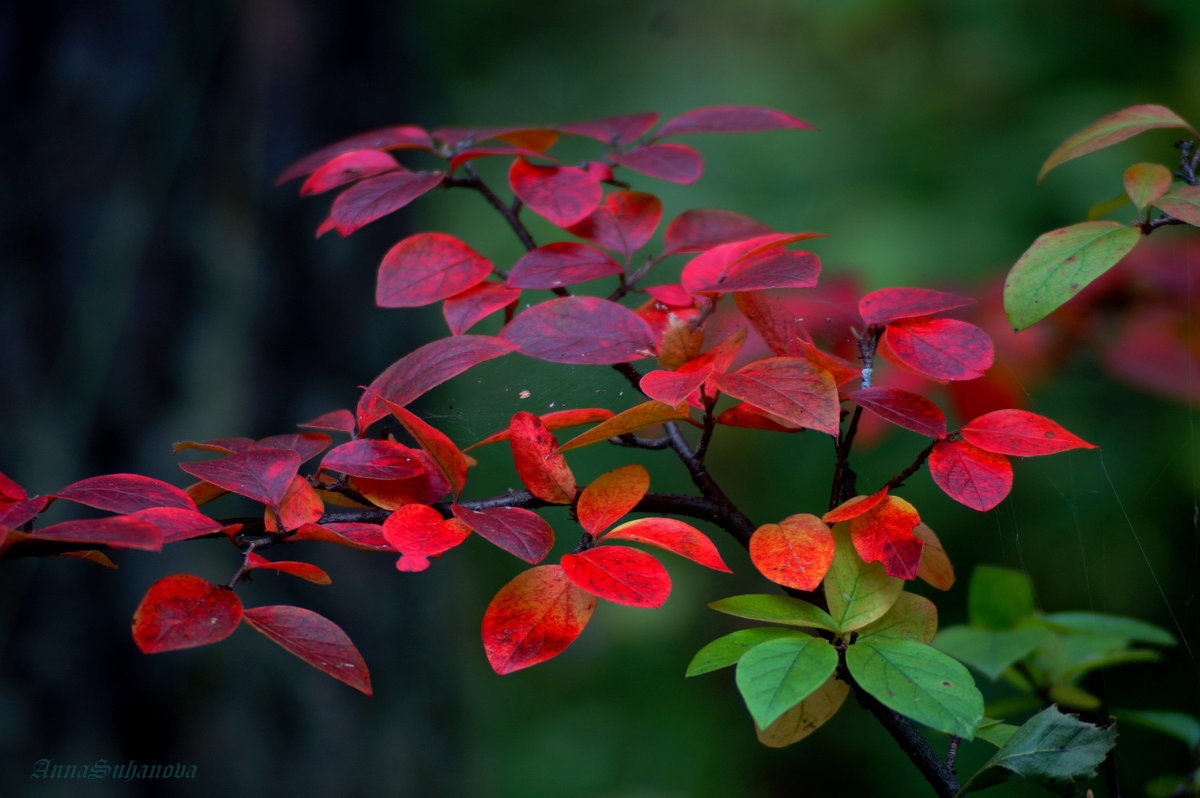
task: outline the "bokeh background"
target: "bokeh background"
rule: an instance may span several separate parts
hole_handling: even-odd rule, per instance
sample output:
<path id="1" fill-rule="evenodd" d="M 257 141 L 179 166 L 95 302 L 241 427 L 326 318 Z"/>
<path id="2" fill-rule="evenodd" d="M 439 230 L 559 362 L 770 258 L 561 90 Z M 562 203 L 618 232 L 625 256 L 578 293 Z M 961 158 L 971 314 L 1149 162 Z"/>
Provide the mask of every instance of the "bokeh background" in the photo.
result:
<path id="1" fill-rule="evenodd" d="M 1153 101 L 1200 118 L 1200 18 L 1193 0 L 1012 0 L 992 3 L 925 0 L 672 0 L 545 2 L 344 3 L 21 0 L 0 9 L 0 86 L 4 92 L 0 191 L 0 470 L 40 494 L 93 474 L 133 471 L 185 484 L 170 443 L 238 435 L 262 437 L 356 400 L 357 390 L 396 358 L 444 330 L 437 312 L 374 309 L 373 272 L 385 248 L 411 231 L 446 229 L 500 262 L 518 251 L 479 198 L 441 191 L 347 239 L 311 236 L 328 206 L 272 184 L 287 163 L 327 142 L 383 124 L 551 124 L 654 109 L 667 116 L 707 104 L 767 105 L 812 121 L 821 131 L 695 138 L 709 168 L 693 188 L 637 179 L 635 187 L 662 193 L 668 216 L 690 207 L 728 207 L 784 230 L 819 230 L 826 279 L 852 276 L 862 288 L 930 284 L 987 294 L 1036 234 L 1082 219 L 1091 204 L 1119 193 L 1122 168 L 1137 160 L 1173 161 L 1172 132 L 1157 132 L 1060 169 L 1035 188 L 1036 169 L 1055 144 L 1093 119 L 1127 105 Z M 854 705 L 806 742 L 780 752 L 759 747 L 728 672 L 684 682 L 682 673 L 695 648 L 737 625 L 703 607 L 720 596 L 762 589 L 741 552 L 719 541 L 739 577 L 710 576 L 674 561 L 675 595 L 659 612 L 604 606 L 578 644 L 551 663 L 501 679 L 489 671 L 478 641 L 478 621 L 489 598 L 520 566 L 475 540 L 420 575 L 397 575 L 390 558 L 317 547 L 304 553 L 333 574 L 332 588 L 268 576 L 246 586 L 246 604 L 294 603 L 313 608 L 345 627 L 372 667 L 376 697 L 364 698 L 244 630 L 214 648 L 143 658 L 128 636 L 131 611 L 153 580 L 182 570 L 224 582 L 236 567 L 234 552 L 212 543 L 181 543 L 160 555 L 122 554 L 116 573 L 76 560 L 6 563 L 0 571 L 0 794 L 7 796 L 345 795 L 631 798 L 814 795 L 925 795 L 927 790 L 888 736 Z M 1170 380 L 1116 378 L 1103 350 L 1071 337 L 1038 373 L 1013 373 L 1021 400 L 1104 448 L 1018 463 L 1013 498 L 986 515 L 953 504 L 920 475 L 905 489 L 958 563 L 961 584 L 939 600 L 945 624 L 963 620 L 968 569 L 981 561 L 1029 570 L 1045 610 L 1090 609 L 1135 615 L 1166 626 L 1184 641 L 1157 663 L 1111 671 L 1102 681 L 1113 707 L 1198 710 L 1196 437 L 1192 360 L 1151 371 Z M 465 444 L 498 429 L 514 411 L 631 403 L 614 377 L 508 358 L 480 367 L 422 400 L 418 408 Z M 810 440 L 745 432 L 716 442 L 716 473 L 759 523 L 824 505 L 830 454 Z M 198 778 L 179 782 L 31 782 L 38 759 L 197 764 Z M 1157 775 L 1190 767 L 1184 746 L 1131 727 L 1122 731 L 1118 771 L 1127 796 Z M 923 444 L 900 432 L 858 456 L 863 480 L 885 481 Z M 1176 247 L 1156 261 L 1188 306 L 1198 248 L 1171 229 L 1159 237 Z M 478 496 L 514 484 L 503 451 L 482 453 Z M 678 468 L 649 454 L 656 490 L 688 490 Z M 598 450 L 571 460 L 584 481 L 620 461 Z M 988 755 L 982 745 L 963 748 L 963 771 Z M 568 546 L 568 518 L 549 514 Z M 1017 783 L 993 795 L 1035 794 Z"/>

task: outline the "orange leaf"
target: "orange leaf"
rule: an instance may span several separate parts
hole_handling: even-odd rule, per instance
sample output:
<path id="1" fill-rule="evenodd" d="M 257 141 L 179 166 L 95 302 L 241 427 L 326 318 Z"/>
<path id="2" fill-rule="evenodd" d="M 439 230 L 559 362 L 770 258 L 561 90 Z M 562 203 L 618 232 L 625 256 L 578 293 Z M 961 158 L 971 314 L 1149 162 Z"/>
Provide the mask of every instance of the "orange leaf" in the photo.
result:
<path id="1" fill-rule="evenodd" d="M 690 418 L 689 411 L 675 408 L 655 400 L 651 400 L 628 409 L 618 414 L 561 445 L 559 451 L 564 451 L 606 440 L 611 437 L 639 430 L 645 427 L 670 421 Z"/>
<path id="2" fill-rule="evenodd" d="M 449 482 L 455 498 L 459 496 L 465 484 L 468 465 L 466 456 L 446 435 L 401 406 L 383 399 L 395 416 L 423 449 L 431 456 L 438 469 Z"/>
<path id="3" fill-rule="evenodd" d="M 868 511 L 850 519 L 851 538 L 858 553 L 867 562 L 880 561 L 889 575 L 903 579 L 912 579 L 917 575 L 923 546 L 923 541 L 913 533 L 913 529 L 920 521 L 919 515 L 912 505 L 899 497 L 888 495 Z"/>
<path id="4" fill-rule="evenodd" d="M 586 408 L 572 410 L 558 411 L 539 416 L 546 428 L 551 431 L 586 424 L 600 422 L 610 419 L 614 416 L 613 412 L 604 408 Z M 510 429 L 506 428 L 468 447 L 463 451 L 468 451 L 477 447 L 508 440 Z"/>
<path id="5" fill-rule="evenodd" d="M 887 495 L 889 488 L 886 486 L 874 494 L 867 496 L 858 496 L 848 500 L 823 515 L 822 520 L 828 523 L 833 523 L 848 520 L 864 513 L 878 505 Z"/>
<path id="6" fill-rule="evenodd" d="M 932 529 L 923 523 L 918 523 L 913 530 L 913 534 L 924 542 L 924 546 L 922 550 L 920 564 L 917 575 L 933 587 L 945 591 L 949 590 L 955 582 L 955 576 L 953 567 L 939 539 Z"/>
<path id="7" fill-rule="evenodd" d="M 554 657 L 570 645 L 584 629 L 596 607 L 596 598 L 573 584 L 566 576 L 561 565 L 542 565 L 522 572 L 502 588 L 491 601 L 484 615 L 482 629 L 483 643 L 489 663 L 496 672 L 502 675 L 534 665 Z"/>
<path id="8" fill-rule="evenodd" d="M 622 524 L 603 536 L 604 540 L 622 539 L 650 544 L 667 550 L 718 571 L 731 572 L 722 560 L 716 547 L 706 535 L 688 524 L 674 519 L 664 518 L 642 518 Z"/>
<path id="9" fill-rule="evenodd" d="M 807 591 L 813 590 L 821 583 L 833 560 L 835 543 L 830 527 L 814 514 L 795 514 L 778 523 L 760 526 L 751 537 L 749 548 L 751 560 L 762 574 L 772 581 L 785 586 Z"/>
<path id="10" fill-rule="evenodd" d="M 649 486 L 649 474 L 641 464 L 630 464 L 600 475 L 582 491 L 577 504 L 576 512 L 579 522 L 589 534 L 596 536 L 633 509 L 644 496 Z"/>
<path id="11" fill-rule="evenodd" d="M 532 494 L 548 502 L 569 505 L 575 501 L 576 482 L 573 475 L 557 447 L 557 440 L 537 416 L 521 410 L 510 419 L 510 443 L 518 476 Z"/>

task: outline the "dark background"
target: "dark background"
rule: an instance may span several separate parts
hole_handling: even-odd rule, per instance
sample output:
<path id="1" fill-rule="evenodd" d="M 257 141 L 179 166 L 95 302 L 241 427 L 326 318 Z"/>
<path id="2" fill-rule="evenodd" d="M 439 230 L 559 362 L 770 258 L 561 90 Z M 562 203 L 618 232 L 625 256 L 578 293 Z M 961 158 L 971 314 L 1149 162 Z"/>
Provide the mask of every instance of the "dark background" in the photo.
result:
<path id="1" fill-rule="evenodd" d="M 1153 101 L 1200 118 L 1200 19 L 1191 0 L 1082 0 L 961 3 L 914 0 L 505 3 L 85 2 L 21 0 L 0 10 L 0 89 L 3 93 L 0 212 L 0 470 L 40 494 L 96 473 L 141 472 L 184 485 L 169 444 L 179 439 L 270 435 L 357 399 L 357 388 L 422 341 L 445 334 L 437 313 L 376 310 L 372 275 L 383 251 L 406 232 L 435 228 L 459 235 L 500 263 L 518 250 L 478 198 L 441 192 L 348 238 L 311 236 L 328 206 L 272 184 L 287 163 L 327 142 L 380 125 L 556 123 L 655 109 L 667 116 L 706 104 L 774 106 L 818 125 L 820 132 L 696 138 L 709 171 L 690 189 L 643 179 L 635 187 L 661 193 L 670 216 L 687 207 L 726 206 L 783 229 L 822 230 L 825 275 L 856 274 L 862 285 L 993 285 L 1037 233 L 1082 219 L 1089 204 L 1120 192 L 1120 170 L 1137 159 L 1172 162 L 1171 132 L 1154 133 L 1062 169 L 1035 188 L 1036 169 L 1056 143 L 1095 118 L 1127 105 Z M 489 671 L 477 639 L 480 613 L 515 565 L 474 540 L 425 574 L 398 576 L 389 558 L 316 548 L 304 554 L 332 572 L 333 587 L 260 577 L 244 593 L 247 604 L 294 603 L 313 608 L 345 627 L 372 667 L 376 697 L 364 698 L 243 630 L 215 648 L 143 658 L 129 639 L 129 617 L 148 584 L 182 570 L 224 582 L 237 565 L 232 551 L 211 543 L 182 543 L 159 555 L 122 554 L 116 574 L 73 560 L 10 563 L 0 570 L 0 795 L 286 795 L 655 798 L 730 796 L 926 794 L 904 757 L 867 715 L 851 705 L 815 737 L 782 752 L 759 748 L 728 673 L 682 681 L 692 651 L 734 625 L 701 608 L 716 597 L 763 588 L 751 576 L 714 578 L 671 562 L 676 593 L 657 613 L 605 605 L 579 643 L 554 662 L 501 679 Z M 1029 569 L 1045 610 L 1092 609 L 1130 614 L 1165 625 L 1186 641 L 1158 663 L 1114 671 L 1105 681 L 1114 706 L 1197 711 L 1196 610 L 1196 429 L 1194 408 L 1105 377 L 1091 352 L 1077 351 L 1028 395 L 1029 404 L 1104 448 L 1019 463 L 1013 498 L 987 515 L 952 504 L 921 477 L 905 493 L 944 540 L 963 577 L 978 561 Z M 545 370 L 509 358 L 481 367 L 423 400 L 419 409 L 464 443 L 498 429 L 516 409 L 628 403 L 619 381 L 570 368 Z M 747 432 L 717 442 L 718 474 L 759 522 L 805 510 L 826 489 L 829 453 Z M 36 759 L 197 764 L 195 782 L 30 782 Z M 1183 747 L 1133 728 L 1123 731 L 1120 771 L 1129 795 L 1156 774 L 1188 767 Z M 900 435 L 882 444 L 864 479 L 885 480 L 920 444 Z M 513 484 L 500 452 L 481 455 L 480 496 Z M 619 460 L 583 451 L 572 463 L 585 481 Z M 963 586 L 939 600 L 946 624 L 963 619 Z M 688 488 L 666 464 L 655 489 Z M 720 541 L 734 569 L 746 573 L 746 557 Z"/>

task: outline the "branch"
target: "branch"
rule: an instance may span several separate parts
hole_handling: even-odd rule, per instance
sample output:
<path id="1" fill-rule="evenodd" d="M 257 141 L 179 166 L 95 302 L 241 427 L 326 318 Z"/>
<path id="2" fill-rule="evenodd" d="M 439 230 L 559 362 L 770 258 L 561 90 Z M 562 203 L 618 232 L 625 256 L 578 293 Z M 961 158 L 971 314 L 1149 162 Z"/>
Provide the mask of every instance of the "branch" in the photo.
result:
<path id="1" fill-rule="evenodd" d="M 745 514 L 741 512 L 711 476 L 702 460 L 698 459 L 680 431 L 676 423 L 670 422 L 664 425 L 672 447 L 686 467 L 693 482 L 705 497 L 709 498 L 720 515 L 714 521 L 738 540 L 743 546 L 748 547 L 750 538 L 756 528 Z"/>
<path id="2" fill-rule="evenodd" d="M 862 707 L 872 713 L 893 738 L 940 798 L 953 798 L 962 789 L 950 765 L 937 755 L 924 737 L 910 721 L 882 704 L 858 685 L 853 679 L 847 679 Z"/>

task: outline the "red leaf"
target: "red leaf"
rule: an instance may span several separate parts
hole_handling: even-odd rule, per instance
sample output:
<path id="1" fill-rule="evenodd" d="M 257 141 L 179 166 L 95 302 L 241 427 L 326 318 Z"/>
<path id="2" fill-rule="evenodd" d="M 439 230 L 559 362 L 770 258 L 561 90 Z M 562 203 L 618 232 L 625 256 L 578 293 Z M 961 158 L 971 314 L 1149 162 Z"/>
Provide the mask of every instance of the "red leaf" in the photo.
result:
<path id="1" fill-rule="evenodd" d="M 468 462 L 466 455 L 443 433 L 401 406 L 389 403 L 393 414 L 422 448 L 429 454 L 438 469 L 449 483 L 455 497 L 461 493 L 465 484 Z"/>
<path id="2" fill-rule="evenodd" d="M 393 547 L 384 539 L 382 525 L 354 522 L 345 523 L 307 524 L 298 529 L 286 539 L 289 543 L 308 540 L 330 542 L 364 550 L 394 552 Z"/>
<path id="3" fill-rule="evenodd" d="M 515 146 L 526 147 L 541 153 L 554 144 L 558 136 L 557 130 L 545 128 L 478 127 L 467 128 L 445 127 L 433 130 L 433 136 L 451 148 L 455 148 L 464 145 L 470 146 L 480 142 L 495 139 L 504 141 Z"/>
<path id="4" fill-rule="evenodd" d="M 682 212 L 669 224 L 665 234 L 664 255 L 694 252 L 701 252 L 721 244 L 764 236 L 774 232 L 770 227 L 749 217 L 729 211 L 716 209 L 695 209 Z"/>
<path id="5" fill-rule="evenodd" d="M 163 544 L 163 535 L 154 524 L 125 515 L 94 519 L 86 519 L 61 522 L 38 529 L 33 534 L 33 538 L 68 542 L 103 544 L 113 548 L 159 551 Z"/>
<path id="6" fill-rule="evenodd" d="M 966 441 L 939 441 L 934 446 L 928 461 L 931 474 L 936 484 L 951 498 L 973 509 L 985 511 L 994 507 L 1006 497 L 1012 486 L 1012 465 L 1005 456 L 983 450 Z"/>
<path id="7" fill-rule="evenodd" d="M 833 560 L 835 545 L 833 535 L 826 523 L 812 514 L 798 514 L 790 516 L 779 523 L 762 525 L 754 532 L 749 542 L 749 551 L 752 562 L 765 577 L 778 584 L 804 591 L 814 590 L 821 583 Z"/>
<path id="8" fill-rule="evenodd" d="M 914 534 L 913 530 L 920 521 L 919 515 L 910 503 L 896 496 L 888 495 L 872 508 L 850 519 L 850 530 L 852 541 L 859 555 L 867 562 L 881 561 L 889 575 L 905 580 L 915 578 L 920 565 L 923 541 Z"/>
<path id="9" fill-rule="evenodd" d="M 375 479 L 401 479 L 416 476 L 424 470 L 424 466 L 415 456 L 414 450 L 393 441 L 383 440 L 359 439 L 342 444 L 330 451 L 322 461 L 321 467 L 354 476 Z"/>
<path id="10" fill-rule="evenodd" d="M 30 499 L 3 504 L 0 504 L 0 528 L 17 529 L 37 516 L 52 502 L 53 498 L 49 496 L 42 496 Z"/>
<path id="11" fill-rule="evenodd" d="M 113 474 L 88 478 L 71 484 L 57 492 L 55 496 L 99 509 L 123 514 L 154 507 L 172 507 L 195 510 L 197 506 L 183 490 L 157 479 L 133 474 Z"/>
<path id="12" fill-rule="evenodd" d="M 214 585 L 198 577 L 186 574 L 177 574 L 163 578 L 150 587 L 135 612 L 133 620 L 133 638 L 139 649 L 148 654 L 194 647 L 219 642 L 233 633 L 243 616 L 242 602 L 232 590 Z"/>
<path id="13" fill-rule="evenodd" d="M 391 155 L 378 150 L 365 149 L 347 152 L 337 156 L 323 166 L 314 171 L 302 185 L 300 191 L 300 195 L 310 195 L 320 193 L 341 186 L 359 179 L 402 169 Z"/>
<path id="14" fill-rule="evenodd" d="M 507 285 L 511 288 L 551 289 L 574 284 L 623 272 L 622 267 L 611 255 L 588 245 L 574 242 L 554 242 L 537 248 L 523 255 L 513 266 L 507 279 Z"/>
<path id="15" fill-rule="evenodd" d="M 868 496 L 858 496 L 848 500 L 827 512 L 822 516 L 822 520 L 830 524 L 851 519 L 865 513 L 878 505 L 888 494 L 890 488 L 886 486 L 877 492 Z"/>
<path id="16" fill-rule="evenodd" d="M 405 206 L 441 183 L 445 174 L 441 172 L 413 172 L 404 171 L 389 173 L 362 180 L 341 193 L 332 204 L 330 216 L 337 231 L 343 236 L 347 236 L 362 227 Z"/>
<path id="17" fill-rule="evenodd" d="M 326 449 L 331 443 L 330 436 L 320 433 L 288 433 L 264 438 L 258 441 L 255 448 L 264 448 L 287 449 L 297 452 L 301 458 L 301 463 L 306 462 Z M 349 417 L 348 411 L 343 411 Z"/>
<path id="18" fill-rule="evenodd" d="M 693 371 L 670 371 L 658 370 L 650 372 L 642 377 L 639 387 L 646 396 L 672 406 L 678 406 L 703 385 L 713 372 L 713 365 L 710 361 L 707 366 Z"/>
<path id="19" fill-rule="evenodd" d="M 625 605 L 650 608 L 661 606 L 669 596 L 671 584 L 667 571 L 654 557 L 644 552 L 624 546 L 600 546 L 575 554 L 565 554 L 562 559 L 562 570 L 575 585 L 597 596 Z"/>
<path id="20" fill-rule="evenodd" d="M 492 263 L 459 239 L 442 233 L 421 233 L 407 238 L 394 245 L 385 255 L 379 267 L 376 289 L 376 305 L 386 308 L 417 307 L 454 296 L 483 281 L 493 271 Z"/>
<path id="21" fill-rule="evenodd" d="M 522 353 L 532 357 L 553 362 L 577 364 L 611 364 L 634 360 L 651 355 L 655 346 L 653 332 L 644 320 L 631 310 L 607 299 L 585 296 L 574 296 L 548 300 L 521 313 L 502 331 L 501 338 L 519 348 Z"/>
<path id="22" fill-rule="evenodd" d="M 314 489 L 303 476 L 296 475 L 292 480 L 278 509 L 278 513 L 285 531 L 293 530 L 309 523 L 316 523 L 324 515 L 324 504 Z M 267 532 L 280 532 L 274 513 L 268 510 L 264 514 L 264 525 Z"/>
<path id="23" fill-rule="evenodd" d="M 929 377 L 945 380 L 967 380 L 979 378 L 992 365 L 994 356 L 992 341 L 986 332 L 972 324 L 952 319 L 919 318 L 902 319 L 887 325 L 884 338 L 893 355 L 900 364 Z"/>
<path id="24" fill-rule="evenodd" d="M 673 143 L 639 146 L 613 156 L 613 161 L 617 164 L 643 174 L 676 183 L 691 184 L 698 180 L 703 171 L 703 159 L 699 152 L 689 146 Z"/>
<path id="25" fill-rule="evenodd" d="M 798 357 L 807 355 L 800 345 L 807 340 L 811 340 L 811 336 L 801 318 L 786 303 L 781 297 L 760 292 L 740 292 L 733 295 L 738 308 L 775 355 Z"/>
<path id="26" fill-rule="evenodd" d="M 602 422 L 614 417 L 614 412 L 604 408 L 585 408 L 571 410 L 557 411 L 539 416 L 546 428 L 551 431 L 592 423 Z M 468 447 L 463 451 L 468 451 L 477 447 L 510 439 L 508 427 Z"/>
<path id="27" fill-rule="evenodd" d="M 299 658 L 321 671 L 367 695 L 372 695 L 369 673 L 362 656 L 343 630 L 331 621 L 312 611 L 295 606 L 275 605 L 246 608 L 243 619 L 248 625 Z"/>
<path id="28" fill-rule="evenodd" d="M 443 304 L 443 314 L 453 335 L 458 336 L 463 334 L 474 324 L 498 310 L 516 302 L 520 296 L 520 290 L 507 287 L 502 282 L 484 281 L 452 297 L 446 299 Z"/>
<path id="29" fill-rule="evenodd" d="M 148 523 L 158 529 L 161 534 L 161 542 L 165 544 L 190 539 L 220 531 L 222 524 L 192 509 L 160 507 L 140 510 L 129 515 L 129 518 Z"/>
<path id="30" fill-rule="evenodd" d="M 840 423 L 840 407 L 835 383 L 829 372 L 812 365 L 809 361 L 798 358 L 776 357 L 753 362 L 739 369 L 736 373 L 718 376 L 716 382 L 723 392 L 754 405 L 783 420 L 834 436 L 838 434 Z"/>
<path id="31" fill-rule="evenodd" d="M 455 153 L 451 159 L 449 172 L 453 173 L 462 163 L 483 157 L 515 155 L 548 159 L 554 161 L 559 160 L 540 151 L 523 147 L 484 146 L 480 147 L 472 147 Z"/>
<path id="32" fill-rule="evenodd" d="M 789 234 L 776 233 L 755 238 L 718 245 L 698 255 L 685 265 L 681 276 L 682 286 L 692 294 L 704 292 L 719 293 L 766 290 L 780 288 L 803 288 L 816 286 L 820 266 L 816 256 L 806 252 L 793 252 L 782 249 L 783 245 L 819 236 L 816 234 Z"/>
<path id="33" fill-rule="evenodd" d="M 246 553 L 246 561 L 248 569 L 258 569 L 273 570 L 301 578 L 316 584 L 327 585 L 332 583 L 330 576 L 323 569 L 310 563 L 294 561 L 270 561 L 251 551 Z"/>
<path id="34" fill-rule="evenodd" d="M 765 430 L 775 432 L 799 432 L 803 430 L 803 426 L 795 425 L 788 425 L 776 420 L 759 408 L 746 402 L 742 402 L 721 412 L 716 419 L 716 423 L 735 427 Z"/>
<path id="35" fill-rule="evenodd" d="M 811 124 L 776 110 L 758 107 L 731 106 L 701 108 L 683 114 L 667 121 L 656 134 L 656 138 L 682 134 L 756 132 L 783 129 L 816 130 Z"/>
<path id="36" fill-rule="evenodd" d="M 580 634 L 590 619 L 596 605 L 595 597 L 577 587 L 567 578 L 560 565 L 543 565 L 524 571 L 504 586 L 491 601 L 484 615 L 482 629 L 484 648 L 491 667 L 501 675 L 532 666 L 552 658 L 568 647 Z"/>
<path id="37" fill-rule="evenodd" d="M 633 141 L 648 131 L 659 120 L 659 114 L 650 112 L 594 120 L 564 125 L 560 129 L 566 132 L 595 139 L 605 143 L 620 144 Z"/>
<path id="38" fill-rule="evenodd" d="M 884 288 L 866 295 L 859 301 L 859 311 L 866 324 L 882 324 L 902 318 L 927 316 L 972 304 L 975 300 L 943 292 L 916 288 Z"/>
<path id="39" fill-rule="evenodd" d="M 714 570 L 725 572 L 731 572 L 722 560 L 716 547 L 706 535 L 684 522 L 667 518 L 642 518 L 621 525 L 602 536 L 605 541 L 620 539 L 649 544 L 670 551 Z"/>
<path id="40" fill-rule="evenodd" d="M 438 555 L 462 543 L 471 531 L 466 525 L 453 520 L 447 520 L 434 508 L 421 504 L 407 504 L 393 511 L 383 524 L 383 535 L 390 545 L 402 554 L 396 565 L 398 570 L 408 572 L 424 571 L 429 565 L 429 557 Z"/>
<path id="41" fill-rule="evenodd" d="M 516 348 L 513 344 L 491 336 L 464 335 L 436 340 L 415 350 L 394 363 L 378 376 L 364 392 L 357 409 L 358 429 L 365 431 L 371 424 L 390 413 L 380 396 L 402 406 L 406 406 L 426 392 L 481 362 L 509 353 Z"/>
<path id="42" fill-rule="evenodd" d="M 414 449 L 410 452 L 421 464 L 424 470 L 416 476 L 407 478 L 382 480 L 351 476 L 350 485 L 372 503 L 384 509 L 395 509 L 401 505 L 413 503 L 431 504 L 444 498 L 451 490 L 451 485 L 430 455 L 422 450 Z"/>
<path id="43" fill-rule="evenodd" d="M 300 465 L 300 455 L 293 450 L 279 449 L 256 449 L 250 451 L 213 460 L 179 464 L 181 469 L 190 474 L 228 491 L 242 495 L 271 506 L 278 507 Z"/>
<path id="44" fill-rule="evenodd" d="M 603 191 L 595 177 L 585 170 L 574 167 L 543 166 L 532 164 L 523 158 L 517 158 L 510 169 L 509 178 L 514 193 L 532 210 L 560 227 L 568 227 L 584 219 L 598 207 L 603 197 Z"/>
<path id="45" fill-rule="evenodd" d="M 554 543 L 554 533 L 552 527 L 536 513 L 522 508 L 499 507 L 476 511 L 460 505 L 452 505 L 451 509 L 457 519 L 491 543 L 521 559 L 532 564 L 538 563 L 549 553 Z"/>
<path id="46" fill-rule="evenodd" d="M 649 286 L 643 290 L 656 301 L 671 308 L 692 308 L 696 299 L 679 284 L 663 285 Z"/>
<path id="47" fill-rule="evenodd" d="M 568 228 L 571 233 L 608 249 L 622 254 L 627 259 L 637 250 L 646 244 L 653 235 L 661 219 L 662 204 L 658 197 L 648 193 L 621 190 L 611 192 L 600 207 L 582 221 Z"/>
<path id="48" fill-rule="evenodd" d="M 933 438 L 942 439 L 947 435 L 945 416 L 932 401 L 918 394 L 895 388 L 873 387 L 851 392 L 849 398 L 883 418 L 905 429 Z"/>
<path id="49" fill-rule="evenodd" d="M 322 415 L 307 422 L 296 425 L 301 428 L 322 429 L 343 432 L 353 436 L 356 431 L 354 415 L 349 411 L 342 408 Z"/>
<path id="50" fill-rule="evenodd" d="M 589 534 L 596 536 L 629 512 L 640 502 L 648 490 L 650 478 L 645 468 L 638 464 L 629 464 L 602 474 L 581 491 L 576 508 L 576 515 L 580 524 Z"/>
<path id="51" fill-rule="evenodd" d="M 15 481 L 0 472 L 0 507 L 8 503 L 24 501 L 28 499 L 28 495 L 25 489 Z"/>
<path id="52" fill-rule="evenodd" d="M 1005 409 L 991 412 L 977 417 L 961 429 L 962 437 L 972 444 L 987 451 L 1003 455 L 1026 456 L 1046 455 L 1077 448 L 1098 448 L 1071 433 L 1050 419 L 1027 411 L 1015 409 Z"/>
<path id="53" fill-rule="evenodd" d="M 563 456 L 557 449 L 557 440 L 538 417 L 522 410 L 511 418 L 509 439 L 518 476 L 534 496 L 551 503 L 570 504 L 575 501 L 576 481 Z"/>
<path id="54" fill-rule="evenodd" d="M 407 149 L 432 149 L 432 141 L 424 130 L 415 126 L 396 126 L 365 132 L 324 147 L 304 157 L 287 168 L 276 181 L 277 185 L 308 174 L 327 163 L 340 154 L 357 150 L 371 149 L 378 150 Z"/>

